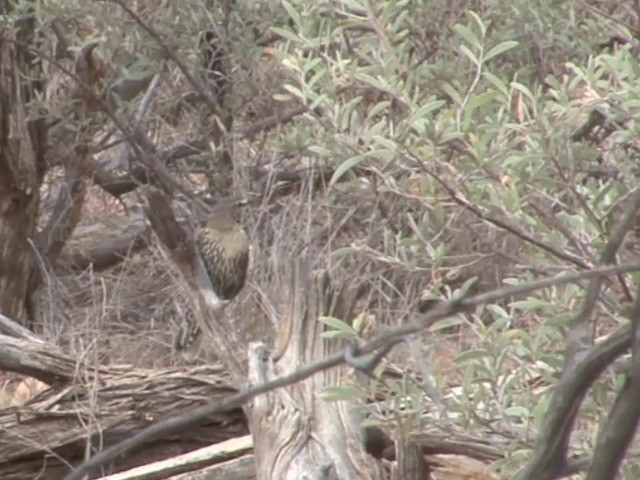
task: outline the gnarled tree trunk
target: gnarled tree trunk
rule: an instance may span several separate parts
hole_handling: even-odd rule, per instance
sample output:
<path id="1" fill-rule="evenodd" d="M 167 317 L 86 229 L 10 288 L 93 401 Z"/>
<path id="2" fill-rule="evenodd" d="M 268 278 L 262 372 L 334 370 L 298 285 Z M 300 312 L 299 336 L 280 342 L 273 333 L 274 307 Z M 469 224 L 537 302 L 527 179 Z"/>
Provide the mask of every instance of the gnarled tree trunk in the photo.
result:
<path id="1" fill-rule="evenodd" d="M 13 22 L 6 22 L 0 29 L 0 312 L 24 322 L 27 318 L 25 309 L 32 263 L 33 249 L 30 241 L 35 231 L 39 208 L 40 192 L 45 166 L 44 153 L 46 142 L 46 128 L 43 116 L 36 118 L 30 104 L 36 95 L 43 92 L 44 83 L 41 63 L 30 48 L 35 42 L 35 20 L 33 16 L 24 15 Z M 13 2 L 1 1 L 0 14 L 11 19 Z"/>
<path id="2" fill-rule="evenodd" d="M 339 480 L 358 479 L 382 480 L 385 476 L 380 464 L 366 453 L 360 433 L 361 416 L 356 412 L 352 403 L 347 401 L 329 401 L 321 398 L 321 393 L 325 388 L 336 385 L 350 373 L 351 367 L 343 366 L 321 372 L 299 383 L 270 392 L 255 399 L 251 406 L 246 407 L 254 442 L 258 480 L 291 480 L 303 478 L 323 478 Z M 319 320 L 320 316 L 350 317 L 348 296 L 343 289 L 333 290 L 325 273 L 313 278 L 302 261 L 295 270 L 288 310 L 285 314 L 277 362 L 263 362 L 260 345 L 255 347 L 249 360 L 249 375 L 252 386 L 286 375 L 313 361 L 329 356 L 345 346 L 340 341 L 322 338 L 323 325 Z"/>

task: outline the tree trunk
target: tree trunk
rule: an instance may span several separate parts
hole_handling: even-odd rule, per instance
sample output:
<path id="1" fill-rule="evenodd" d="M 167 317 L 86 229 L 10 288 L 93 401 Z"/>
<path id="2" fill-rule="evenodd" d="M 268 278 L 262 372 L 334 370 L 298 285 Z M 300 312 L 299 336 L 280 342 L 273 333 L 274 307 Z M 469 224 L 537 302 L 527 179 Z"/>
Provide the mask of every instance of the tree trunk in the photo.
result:
<path id="1" fill-rule="evenodd" d="M 350 401 L 329 401 L 321 398 L 321 393 L 325 388 L 338 385 L 348 375 L 351 368 L 344 366 L 319 373 L 306 380 L 256 398 L 247 411 L 254 442 L 258 480 L 296 480 L 302 478 L 346 480 L 355 478 L 377 480 L 384 478 L 381 464 L 365 452 L 359 426 L 362 419 Z M 249 377 L 252 386 L 289 374 L 304 365 L 332 354 L 344 347 L 340 341 L 322 338 L 323 324 L 318 320 L 322 316 L 334 316 L 340 318 L 349 318 L 349 299 L 343 289 L 336 293 L 332 290 L 326 274 L 311 278 L 302 261 L 295 271 L 288 311 L 283 316 L 286 324 L 281 327 L 284 334 L 281 353 L 276 363 L 263 361 L 262 345 L 254 345 L 249 360 Z"/>
<path id="2" fill-rule="evenodd" d="M 33 246 L 30 242 L 35 230 L 38 214 L 41 185 L 45 168 L 44 153 L 46 142 L 46 130 L 44 118 L 36 116 L 29 103 L 45 90 L 41 64 L 30 48 L 35 42 L 35 18 L 29 14 L 6 22 L 0 32 L 0 312 L 24 323 L 29 319 L 26 310 L 29 280 L 32 264 Z M 0 14 L 12 18 L 12 2 L 0 2 Z"/>

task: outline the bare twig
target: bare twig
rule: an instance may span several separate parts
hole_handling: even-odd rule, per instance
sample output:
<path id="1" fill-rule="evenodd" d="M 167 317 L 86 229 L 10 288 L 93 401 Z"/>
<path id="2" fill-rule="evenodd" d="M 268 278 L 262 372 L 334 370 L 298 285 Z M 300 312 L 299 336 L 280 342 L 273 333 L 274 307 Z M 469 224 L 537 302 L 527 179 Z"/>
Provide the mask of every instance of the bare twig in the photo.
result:
<path id="1" fill-rule="evenodd" d="M 590 264 L 580 257 L 572 253 L 540 240 L 516 225 L 509 224 L 503 220 L 494 217 L 484 212 L 482 208 L 474 204 L 467 199 L 432 169 L 425 165 L 421 159 L 409 153 L 410 158 L 421 166 L 425 172 L 435 179 L 447 192 L 452 199 L 459 205 L 468 209 L 478 217 L 494 225 L 499 228 L 508 232 L 535 246 L 536 246 L 558 258 L 585 269 L 590 268 Z"/>
<path id="2" fill-rule="evenodd" d="M 149 175 L 146 169 L 139 165 L 134 165 L 129 173 L 116 176 L 109 174 L 100 163 L 96 161 L 94 176 L 95 183 L 112 195 L 117 197 L 135 190 L 138 186 L 150 183 Z M 258 120 L 247 126 L 238 133 L 226 133 L 224 142 L 235 137 L 242 140 L 251 138 L 260 133 L 290 122 L 298 116 L 308 111 L 307 106 L 300 106 L 284 112 Z M 210 139 L 206 138 L 198 138 L 159 152 L 158 156 L 168 163 L 194 155 L 200 154 L 208 148 Z"/>
<path id="3" fill-rule="evenodd" d="M 39 251 L 49 262 L 53 262 L 57 258 L 79 222 L 86 192 L 88 179 L 90 177 L 92 164 L 86 143 L 86 138 L 81 138 L 81 144 L 74 148 L 74 158 L 67 160 L 65 167 L 64 185 L 60 189 L 53 211 L 45 227 L 35 235 L 35 243 Z"/>

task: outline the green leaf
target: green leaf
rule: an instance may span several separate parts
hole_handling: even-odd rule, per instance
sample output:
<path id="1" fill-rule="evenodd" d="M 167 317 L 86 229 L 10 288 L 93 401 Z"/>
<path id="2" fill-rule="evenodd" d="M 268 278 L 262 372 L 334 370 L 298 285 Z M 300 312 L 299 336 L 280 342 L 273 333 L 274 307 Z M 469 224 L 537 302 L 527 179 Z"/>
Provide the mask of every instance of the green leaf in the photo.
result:
<path id="1" fill-rule="evenodd" d="M 317 71 L 314 74 L 311 78 L 311 79 L 306 82 L 307 88 L 310 90 L 314 87 L 317 82 L 325 77 L 327 72 L 325 68 L 323 67 L 318 67 Z M 305 70 L 307 71 L 310 69 L 307 69 L 307 65 L 305 65 Z"/>
<path id="2" fill-rule="evenodd" d="M 462 316 L 455 316 L 438 321 L 432 325 L 428 330 L 432 332 L 436 332 L 450 329 L 451 328 L 461 326 L 466 322 Z"/>
<path id="3" fill-rule="evenodd" d="M 357 338 L 357 335 L 346 332 L 339 331 L 335 330 L 331 330 L 329 331 L 325 331 L 320 334 L 321 338 L 330 339 L 352 339 Z"/>
<path id="4" fill-rule="evenodd" d="M 286 0 L 281 0 L 281 3 L 284 8 L 289 16 L 294 22 L 296 26 L 300 29 L 302 24 L 301 18 L 300 15 L 294 7 Z"/>
<path id="5" fill-rule="evenodd" d="M 495 91 L 488 91 L 490 92 L 485 92 L 478 95 L 473 96 L 468 103 L 467 107 L 470 112 L 488 103 L 492 102 L 495 98 L 497 94 Z"/>
<path id="6" fill-rule="evenodd" d="M 318 156 L 328 158 L 333 157 L 333 152 L 332 152 L 324 146 L 316 144 L 317 145 L 312 145 L 308 147 L 307 146 L 308 150 Z"/>
<path id="7" fill-rule="evenodd" d="M 462 96 L 460 95 L 458 91 L 456 91 L 452 85 L 448 83 L 443 83 L 440 88 L 450 97 L 452 101 L 453 101 L 457 104 L 455 105 L 460 105 L 462 102 Z"/>
<path id="8" fill-rule="evenodd" d="M 388 87 L 381 77 L 376 78 L 362 71 L 355 71 L 355 78 L 373 87 L 381 90 L 386 91 Z"/>
<path id="9" fill-rule="evenodd" d="M 492 356 L 492 354 L 486 350 L 478 349 L 474 349 L 472 350 L 468 350 L 463 352 L 454 359 L 454 363 L 460 363 L 464 364 L 472 360 L 476 360 L 481 359 Z"/>
<path id="10" fill-rule="evenodd" d="M 483 60 L 488 61 L 493 58 L 500 55 L 505 52 L 517 46 L 519 42 L 510 40 L 509 41 L 505 41 L 491 48 L 485 55 Z"/>
<path id="11" fill-rule="evenodd" d="M 285 90 L 292 94 L 296 97 L 304 101 L 306 100 L 305 96 L 301 90 L 297 87 L 289 84 L 282 85 Z"/>
<path id="12" fill-rule="evenodd" d="M 415 110 L 407 120 L 408 125 L 413 125 L 417 121 L 445 105 L 445 100 L 433 100 Z"/>
<path id="13" fill-rule="evenodd" d="M 326 325 L 334 330 L 355 335 L 358 333 L 348 324 L 342 320 L 334 317 L 326 316 L 322 316 L 318 318 L 320 322 Z"/>
<path id="14" fill-rule="evenodd" d="M 314 110 L 320 105 L 326 103 L 328 103 L 329 99 L 328 99 L 327 95 L 323 94 L 322 95 L 318 95 L 309 106 L 309 111 L 313 111 Z"/>
<path id="15" fill-rule="evenodd" d="M 292 42 L 296 43 L 300 43 L 301 41 L 300 37 L 294 32 L 290 29 L 275 27 L 270 27 L 270 31 L 283 38 Z"/>
<path id="16" fill-rule="evenodd" d="M 524 311 L 528 311 L 538 309 L 547 309 L 551 306 L 549 302 L 539 299 L 533 297 L 529 297 L 528 299 L 522 300 L 512 302 L 510 306 Z"/>
<path id="17" fill-rule="evenodd" d="M 490 72 L 486 71 L 482 73 L 483 78 L 488 81 L 503 95 L 507 98 L 509 97 L 509 92 L 506 83 L 502 81 L 499 77 Z"/>
<path id="18" fill-rule="evenodd" d="M 452 299 L 461 299 L 467 296 L 469 290 L 473 285 L 477 283 L 479 277 L 475 276 L 468 279 L 464 282 L 462 286 L 455 290 L 452 296 Z"/>
<path id="19" fill-rule="evenodd" d="M 489 304 L 486 308 L 499 318 L 508 319 L 512 318 L 511 317 L 505 309 L 498 305 L 493 304 Z"/>
<path id="20" fill-rule="evenodd" d="M 470 29 L 463 25 L 456 24 L 453 28 L 456 33 L 465 41 L 470 45 L 480 50 L 482 46 L 480 41 L 476 35 Z"/>
<path id="21" fill-rule="evenodd" d="M 516 82 L 511 82 L 511 88 L 518 91 L 522 93 L 533 103 L 535 103 L 535 101 L 533 95 L 529 89 L 524 85 L 520 83 Z"/>
<path id="22" fill-rule="evenodd" d="M 392 141 L 382 136 L 375 135 L 371 137 L 371 139 L 374 143 L 380 146 L 389 151 L 391 151 L 395 153 L 397 150 L 397 144 Z"/>
<path id="23" fill-rule="evenodd" d="M 335 250 L 331 253 L 331 257 L 336 258 L 340 258 L 345 257 L 355 252 L 361 251 L 356 247 L 354 246 L 347 246 L 345 247 L 339 248 Z"/>
<path id="24" fill-rule="evenodd" d="M 531 414 L 528 408 L 527 408 L 523 406 L 519 406 L 514 406 L 508 407 L 504 410 L 504 414 L 508 416 L 518 417 L 525 418 L 529 418 Z"/>
<path id="25" fill-rule="evenodd" d="M 480 63 L 478 59 L 472 51 L 465 45 L 461 45 L 460 44 L 459 49 L 464 55 L 468 57 L 471 62 L 475 65 L 478 66 Z"/>
<path id="26" fill-rule="evenodd" d="M 363 96 L 358 96 L 353 98 L 347 103 L 340 108 L 339 113 L 339 117 L 350 117 L 352 112 L 363 100 Z"/>
<path id="27" fill-rule="evenodd" d="M 389 108 L 391 104 L 391 102 L 387 100 L 381 101 L 371 106 L 369 111 L 367 115 L 367 119 L 371 119 L 379 115 L 384 115 Z"/>
<path id="28" fill-rule="evenodd" d="M 358 165 L 367 158 L 367 154 L 360 154 L 352 157 L 346 160 L 341 164 L 337 167 L 330 181 L 330 185 L 334 185 L 337 181 L 341 179 L 343 175 L 353 168 Z"/>
<path id="29" fill-rule="evenodd" d="M 475 22 L 477 25 L 481 33 L 482 38 L 484 38 L 486 34 L 486 27 L 484 23 L 480 17 L 474 12 L 474 11 L 470 10 L 466 12 Z"/>
<path id="30" fill-rule="evenodd" d="M 339 385 L 325 388 L 320 394 L 320 398 L 326 401 L 331 401 L 354 400 L 358 399 L 362 397 L 362 392 L 358 390 L 355 386 L 349 385 Z"/>

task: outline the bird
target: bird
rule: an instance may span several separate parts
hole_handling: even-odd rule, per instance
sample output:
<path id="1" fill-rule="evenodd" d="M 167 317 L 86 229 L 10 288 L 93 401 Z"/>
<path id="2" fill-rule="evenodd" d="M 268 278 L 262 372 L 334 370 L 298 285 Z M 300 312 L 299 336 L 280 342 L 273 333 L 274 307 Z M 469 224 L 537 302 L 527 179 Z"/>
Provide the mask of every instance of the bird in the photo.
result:
<path id="1" fill-rule="evenodd" d="M 250 242 L 246 233 L 240 222 L 239 208 L 247 203 L 245 199 L 232 197 L 220 200 L 214 207 L 209 217 L 204 225 L 196 230 L 194 237 L 195 242 L 214 292 L 221 300 L 229 301 L 235 298 L 245 285 L 249 261 Z M 193 310 L 189 307 L 185 313 L 183 325 L 176 339 L 175 344 L 177 350 L 186 350 L 200 338 L 201 332 L 194 317 Z"/>
<path id="2" fill-rule="evenodd" d="M 249 257 L 249 240 L 245 231 L 239 221 L 239 207 L 246 204 L 246 199 L 229 198 L 218 202 L 205 225 L 196 232 L 196 244 L 215 293 L 223 300 L 233 300 L 243 288 L 246 279 Z"/>

